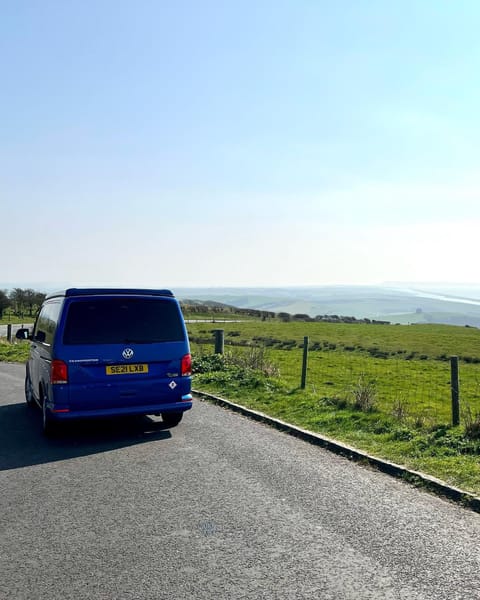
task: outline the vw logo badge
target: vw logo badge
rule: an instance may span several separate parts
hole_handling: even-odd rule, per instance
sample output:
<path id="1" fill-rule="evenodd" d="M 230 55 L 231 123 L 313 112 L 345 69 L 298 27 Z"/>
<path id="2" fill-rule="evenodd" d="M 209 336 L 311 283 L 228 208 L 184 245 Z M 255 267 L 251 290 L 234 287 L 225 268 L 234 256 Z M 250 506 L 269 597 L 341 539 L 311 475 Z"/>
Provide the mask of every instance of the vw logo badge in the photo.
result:
<path id="1" fill-rule="evenodd" d="M 122 355 L 125 359 L 129 359 L 133 357 L 134 351 L 130 348 L 125 348 L 122 353 Z"/>

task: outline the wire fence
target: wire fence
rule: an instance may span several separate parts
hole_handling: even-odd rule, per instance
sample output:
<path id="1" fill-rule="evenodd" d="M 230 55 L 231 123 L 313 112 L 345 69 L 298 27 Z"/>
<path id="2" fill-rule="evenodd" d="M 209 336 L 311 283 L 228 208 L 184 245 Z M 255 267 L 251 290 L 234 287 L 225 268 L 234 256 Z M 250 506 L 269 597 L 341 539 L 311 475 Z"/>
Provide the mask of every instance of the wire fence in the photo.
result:
<path id="1" fill-rule="evenodd" d="M 356 352 L 310 350 L 304 375 L 305 389 L 325 401 L 339 402 L 351 400 L 362 388 L 370 390 L 378 409 L 401 418 L 408 417 L 424 425 L 446 424 L 452 422 L 452 376 L 450 360 L 387 358 L 376 358 Z M 265 359 L 291 389 L 302 387 L 302 367 L 304 363 L 304 352 L 297 346 L 289 349 L 265 349 Z M 475 415 L 480 414 L 480 364 L 471 364 L 461 361 L 459 365 L 459 412 L 461 420 L 466 411 Z M 216 351 L 212 342 L 208 344 L 192 344 L 192 355 Z M 233 355 L 248 352 L 247 348 L 228 345 L 225 350 Z"/>

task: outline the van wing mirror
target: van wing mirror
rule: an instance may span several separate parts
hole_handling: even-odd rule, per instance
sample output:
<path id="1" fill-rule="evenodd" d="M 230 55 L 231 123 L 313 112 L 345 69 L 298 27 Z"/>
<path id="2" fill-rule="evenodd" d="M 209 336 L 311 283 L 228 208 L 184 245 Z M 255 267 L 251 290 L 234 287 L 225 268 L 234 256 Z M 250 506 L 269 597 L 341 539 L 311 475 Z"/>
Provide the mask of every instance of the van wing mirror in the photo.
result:
<path id="1" fill-rule="evenodd" d="M 35 335 L 35 336 L 34 340 L 40 343 L 44 343 L 46 339 L 46 334 L 44 331 L 38 330 Z"/>
<path id="2" fill-rule="evenodd" d="M 17 330 L 15 336 L 17 339 L 26 340 L 30 339 L 30 332 L 28 328 L 21 328 Z"/>

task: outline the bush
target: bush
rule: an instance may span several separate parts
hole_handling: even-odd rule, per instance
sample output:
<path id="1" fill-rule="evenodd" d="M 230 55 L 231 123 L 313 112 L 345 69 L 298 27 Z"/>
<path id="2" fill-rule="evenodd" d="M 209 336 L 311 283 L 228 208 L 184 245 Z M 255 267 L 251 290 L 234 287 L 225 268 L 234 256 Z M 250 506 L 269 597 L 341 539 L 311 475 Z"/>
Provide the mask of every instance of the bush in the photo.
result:
<path id="1" fill-rule="evenodd" d="M 467 405 L 464 411 L 464 433 L 466 438 L 470 440 L 480 440 L 480 412 L 472 413 L 470 406 Z"/>
<path id="2" fill-rule="evenodd" d="M 392 434 L 392 440 L 397 441 L 409 441 L 413 439 L 414 437 L 414 433 L 409 429 L 407 427 L 403 427 L 403 428 L 396 429 Z"/>
<path id="3" fill-rule="evenodd" d="M 324 397 L 320 399 L 320 404 L 329 407 L 334 407 L 339 410 L 343 410 L 348 408 L 348 403 L 346 399 L 334 396 L 336 397 Z"/>
<path id="4" fill-rule="evenodd" d="M 250 369 L 244 369 L 232 366 L 222 371 L 213 371 L 201 374 L 200 377 L 202 383 L 219 385 L 225 388 L 233 388 L 238 389 L 239 386 L 251 389 L 257 389 L 266 387 L 266 378 L 262 373 L 256 372 Z"/>
<path id="5" fill-rule="evenodd" d="M 362 373 L 357 382 L 351 389 L 351 393 L 353 397 L 353 404 L 354 408 L 363 412 L 372 412 L 375 408 L 377 397 L 377 385 L 375 379 L 367 379 L 366 374 Z"/>
<path id="6" fill-rule="evenodd" d="M 279 376 L 279 370 L 277 366 L 270 361 L 266 347 L 256 347 L 252 346 L 244 350 L 240 350 L 235 353 L 227 352 L 224 354 L 216 354 L 194 355 L 192 363 L 192 370 L 194 374 L 216 373 L 229 371 L 232 373 L 238 370 L 257 372 L 263 376 L 270 377 L 275 377 Z"/>
<path id="7" fill-rule="evenodd" d="M 200 373 L 223 371 L 227 368 L 225 363 L 224 356 L 219 354 L 207 354 L 209 355 L 194 356 L 192 362 L 192 370 L 193 374 Z"/>
<path id="8" fill-rule="evenodd" d="M 279 375 L 279 368 L 270 361 L 267 349 L 264 347 L 250 347 L 248 350 L 234 354 L 229 353 L 225 357 L 225 361 L 230 365 L 259 372 L 268 377 L 275 377 Z"/>
<path id="9" fill-rule="evenodd" d="M 403 397 L 399 395 L 395 398 L 392 409 L 392 414 L 395 419 L 402 422 L 406 420 L 408 415 L 408 408 L 406 403 Z"/>

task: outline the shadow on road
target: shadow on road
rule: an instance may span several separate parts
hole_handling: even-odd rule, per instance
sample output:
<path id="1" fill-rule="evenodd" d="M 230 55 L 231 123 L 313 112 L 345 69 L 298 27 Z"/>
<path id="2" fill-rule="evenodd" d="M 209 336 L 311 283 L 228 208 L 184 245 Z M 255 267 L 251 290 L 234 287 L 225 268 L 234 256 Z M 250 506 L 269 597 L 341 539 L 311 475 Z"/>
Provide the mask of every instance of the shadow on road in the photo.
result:
<path id="1" fill-rule="evenodd" d="M 170 433 L 161 422 L 146 416 L 78 421 L 64 423 L 60 432 L 54 439 L 43 436 L 40 409 L 29 408 L 23 403 L 0 406 L 0 471 L 62 460 L 99 453 L 152 441 L 166 440 L 172 437 Z"/>

